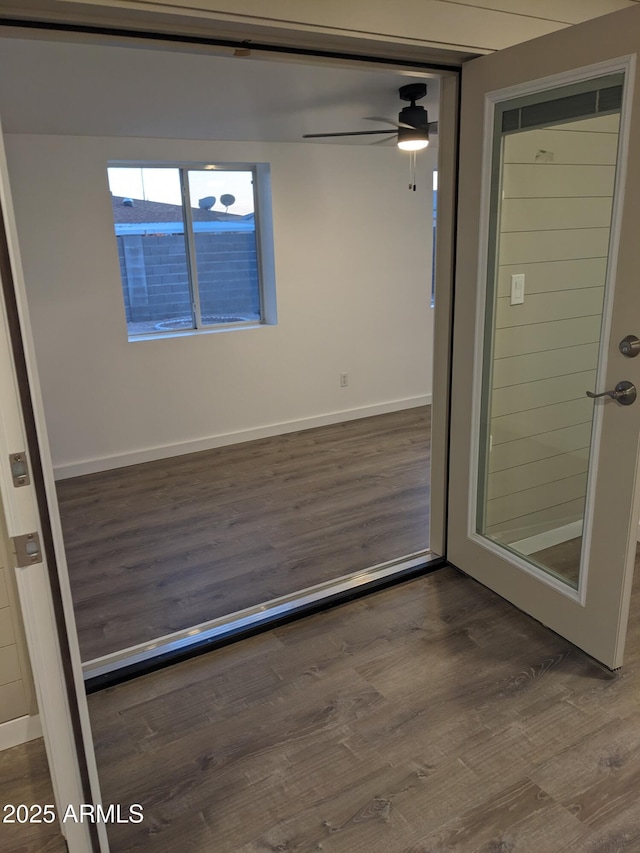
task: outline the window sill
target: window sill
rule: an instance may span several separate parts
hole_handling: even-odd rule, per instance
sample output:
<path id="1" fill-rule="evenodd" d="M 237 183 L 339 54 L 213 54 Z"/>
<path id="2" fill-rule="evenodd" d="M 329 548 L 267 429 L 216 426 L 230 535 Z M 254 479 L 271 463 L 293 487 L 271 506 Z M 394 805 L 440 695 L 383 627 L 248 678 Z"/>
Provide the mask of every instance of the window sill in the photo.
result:
<path id="1" fill-rule="evenodd" d="M 128 342 L 149 341 L 188 337 L 240 331 L 245 330 L 262 328 L 268 325 L 275 325 L 262 322 L 252 322 L 244 324 L 231 324 L 223 326 L 207 327 L 196 329 L 176 330 L 133 335 L 128 335 Z"/>

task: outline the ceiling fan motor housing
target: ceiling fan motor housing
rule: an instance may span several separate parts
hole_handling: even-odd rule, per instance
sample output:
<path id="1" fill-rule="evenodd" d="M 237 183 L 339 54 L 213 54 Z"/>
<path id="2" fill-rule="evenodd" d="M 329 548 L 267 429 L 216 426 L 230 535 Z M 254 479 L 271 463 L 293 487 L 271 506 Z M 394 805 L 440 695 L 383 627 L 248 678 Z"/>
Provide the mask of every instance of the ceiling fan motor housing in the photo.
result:
<path id="1" fill-rule="evenodd" d="M 408 124 L 415 128 L 426 129 L 428 128 L 428 114 L 426 109 L 419 105 L 412 104 L 411 106 L 404 107 L 400 112 L 398 116 L 398 120 L 400 124 Z"/>
<path id="2" fill-rule="evenodd" d="M 399 124 L 406 124 L 413 127 L 427 130 L 429 125 L 427 111 L 423 106 L 417 105 L 415 102 L 425 97 L 427 93 L 427 86 L 423 83 L 406 84 L 400 88 L 399 91 L 400 100 L 409 101 L 410 105 L 402 109 L 399 114 L 398 118 Z"/>

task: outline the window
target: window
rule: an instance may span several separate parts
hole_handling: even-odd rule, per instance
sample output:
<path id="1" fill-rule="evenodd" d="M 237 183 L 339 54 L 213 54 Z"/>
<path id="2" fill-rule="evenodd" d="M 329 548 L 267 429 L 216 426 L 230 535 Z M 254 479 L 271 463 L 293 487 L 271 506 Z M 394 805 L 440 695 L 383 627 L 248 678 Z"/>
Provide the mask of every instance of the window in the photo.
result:
<path id="1" fill-rule="evenodd" d="M 111 163 L 108 171 L 127 325 L 130 339 L 160 334 L 235 328 L 275 322 L 275 292 L 268 164 L 211 164 L 199 166 Z"/>

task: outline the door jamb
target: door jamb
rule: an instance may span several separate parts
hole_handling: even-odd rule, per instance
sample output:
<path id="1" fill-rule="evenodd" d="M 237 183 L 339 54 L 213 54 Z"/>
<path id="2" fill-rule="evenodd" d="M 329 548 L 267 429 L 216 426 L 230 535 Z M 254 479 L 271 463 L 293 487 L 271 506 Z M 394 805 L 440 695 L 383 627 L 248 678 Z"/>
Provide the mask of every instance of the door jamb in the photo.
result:
<path id="1" fill-rule="evenodd" d="M 69 621 L 62 580 L 57 571 L 55 547 L 50 522 L 51 515 L 46 491 L 47 467 L 53 482 L 46 435 L 38 421 L 38 385 L 34 378 L 34 362 L 31 342 L 21 317 L 21 298 L 24 284 L 17 239 L 2 132 L 0 126 L 0 275 L 2 290 L 0 305 L 0 346 L 6 350 L 3 366 L 3 417 L 0 422 L 0 446 L 3 460 L 16 450 L 10 443 L 21 432 L 20 448 L 27 450 L 32 484 L 15 494 L 12 481 L 5 465 L 0 466 L 0 485 L 8 535 L 13 537 L 36 531 L 41 544 L 42 562 L 15 569 L 21 609 L 56 803 L 58 823 L 71 851 L 97 850 L 98 835 L 90 824 L 63 821 L 64 811 L 69 804 L 76 809 L 83 802 L 99 801 L 97 773 L 90 763 L 94 756 L 85 749 L 85 739 L 90 737 L 89 719 L 82 682 L 75 626 Z"/>

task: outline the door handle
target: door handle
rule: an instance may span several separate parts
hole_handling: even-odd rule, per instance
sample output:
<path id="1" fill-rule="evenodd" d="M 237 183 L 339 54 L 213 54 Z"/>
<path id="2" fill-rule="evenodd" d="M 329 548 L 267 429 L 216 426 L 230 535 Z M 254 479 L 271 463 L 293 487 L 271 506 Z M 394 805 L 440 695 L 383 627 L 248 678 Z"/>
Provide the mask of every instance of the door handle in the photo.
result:
<path id="1" fill-rule="evenodd" d="M 637 390 L 633 383 L 625 380 L 620 382 L 616 385 L 614 390 L 597 393 L 586 391 L 586 395 L 591 398 L 595 399 L 608 396 L 623 405 L 629 405 L 633 404 L 637 396 Z"/>

